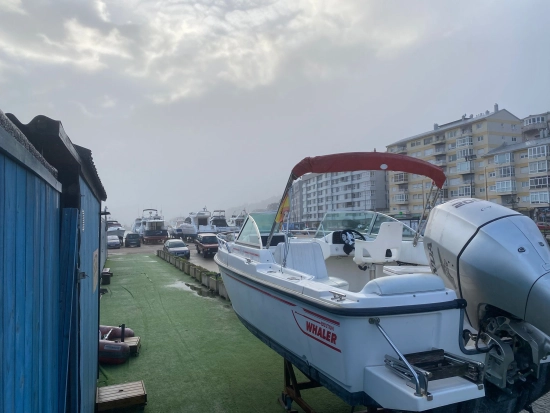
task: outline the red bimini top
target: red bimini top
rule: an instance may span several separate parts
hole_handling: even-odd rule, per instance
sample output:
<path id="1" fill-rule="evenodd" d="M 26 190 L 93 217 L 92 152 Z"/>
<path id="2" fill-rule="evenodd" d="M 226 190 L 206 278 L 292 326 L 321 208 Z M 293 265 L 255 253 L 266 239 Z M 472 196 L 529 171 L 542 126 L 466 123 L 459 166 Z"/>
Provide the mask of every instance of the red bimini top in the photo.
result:
<path id="1" fill-rule="evenodd" d="M 430 163 L 410 156 L 396 154 L 377 152 L 351 152 L 313 157 L 306 157 L 293 168 L 291 174 L 292 180 L 295 180 L 307 173 L 316 173 L 339 172 L 370 170 L 397 171 L 408 173 L 413 173 L 431 178 L 437 187 L 441 189 L 446 179 L 445 174 L 441 168 Z"/>

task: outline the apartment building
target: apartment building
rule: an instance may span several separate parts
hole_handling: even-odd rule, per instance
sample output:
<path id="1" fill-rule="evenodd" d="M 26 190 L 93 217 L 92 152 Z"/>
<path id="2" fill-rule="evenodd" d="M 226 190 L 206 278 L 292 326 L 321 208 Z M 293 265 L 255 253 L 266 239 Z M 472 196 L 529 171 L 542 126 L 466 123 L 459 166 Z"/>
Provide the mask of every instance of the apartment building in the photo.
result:
<path id="1" fill-rule="evenodd" d="M 528 116 L 523 120 L 522 131 L 523 137 L 522 142 L 511 145 L 504 144 L 488 152 L 485 156 L 487 163 L 487 189 L 485 199 L 507 206 L 522 212 L 536 220 L 545 220 L 547 213 L 550 218 L 549 176 L 550 138 L 550 111 L 542 114 Z"/>
<path id="2" fill-rule="evenodd" d="M 316 174 L 307 174 L 293 184 L 293 192 L 291 203 L 291 219 L 294 223 L 298 221 L 305 222 L 308 227 L 317 227 L 327 211 L 338 210 L 356 211 L 365 210 L 387 211 L 388 205 L 387 200 L 386 175 L 385 171 L 356 171 L 347 172 Z"/>
<path id="3" fill-rule="evenodd" d="M 438 202 L 444 202 L 450 199 L 460 197 L 471 197 L 486 198 L 493 185 L 488 186 L 487 173 L 495 172 L 495 178 L 498 171 L 505 181 L 506 170 L 496 171 L 494 161 L 494 155 L 487 156 L 492 151 L 504 145 L 512 145 L 522 142 L 522 129 L 523 121 L 506 110 L 499 109 L 496 103 L 493 112 L 486 111 L 477 115 L 463 115 L 460 119 L 440 125 L 435 123 L 432 130 L 401 140 L 387 146 L 387 151 L 416 157 L 441 167 L 447 175 L 447 179 Z M 431 181 L 427 178 L 419 175 L 400 172 L 388 172 L 388 184 L 389 214 L 394 215 L 404 215 L 416 216 L 422 213 L 426 197 L 431 186 Z M 506 191 L 508 183 L 496 184 L 496 179 L 494 184 L 500 189 L 491 197 L 504 203 L 509 195 Z"/>

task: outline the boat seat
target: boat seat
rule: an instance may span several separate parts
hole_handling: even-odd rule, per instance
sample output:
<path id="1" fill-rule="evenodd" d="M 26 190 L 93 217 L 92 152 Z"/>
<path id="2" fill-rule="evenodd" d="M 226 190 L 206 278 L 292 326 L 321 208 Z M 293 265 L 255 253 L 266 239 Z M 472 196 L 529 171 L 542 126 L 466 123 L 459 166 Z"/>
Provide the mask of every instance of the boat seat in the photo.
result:
<path id="1" fill-rule="evenodd" d="M 355 240 L 355 251 L 354 262 L 359 265 L 381 263 L 397 261 L 399 257 L 399 252 L 402 241 L 403 224 L 399 222 L 385 222 L 381 224 L 378 234 L 374 240 L 367 241 L 359 240 Z"/>
<path id="2" fill-rule="evenodd" d="M 435 275 L 418 273 L 416 274 L 410 274 L 396 275 L 388 277 L 383 277 L 372 280 L 367 283 L 363 289 L 363 293 L 375 294 L 381 296 L 395 295 L 439 291 L 445 291 L 445 286 L 443 280 Z"/>
<path id="3" fill-rule="evenodd" d="M 314 281 L 323 283 L 333 287 L 349 290 L 349 283 L 342 279 L 335 277 L 329 277 L 326 266 L 321 247 L 317 242 L 290 242 L 286 263 L 286 267 L 314 276 Z M 279 243 L 275 249 L 273 254 L 275 262 L 282 266 L 284 257 L 285 243 Z"/>

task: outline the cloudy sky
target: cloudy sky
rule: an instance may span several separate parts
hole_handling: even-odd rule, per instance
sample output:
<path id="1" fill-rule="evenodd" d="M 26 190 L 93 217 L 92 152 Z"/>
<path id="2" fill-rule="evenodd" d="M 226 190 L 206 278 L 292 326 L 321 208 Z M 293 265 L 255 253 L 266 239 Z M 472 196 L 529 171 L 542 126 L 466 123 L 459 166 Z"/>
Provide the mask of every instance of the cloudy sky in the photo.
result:
<path id="1" fill-rule="evenodd" d="M 146 207 L 162 208 L 168 218 L 206 207 L 211 211 L 263 199 L 281 193 L 292 166 L 304 157 L 337 152 L 384 150 L 386 145 L 468 114 L 492 110 L 494 102 L 519 117 L 550 110 L 550 38 L 548 24 L 550 1 L 492 1 L 246 0 L 0 0 L 0 110 L 13 113 L 25 124 L 39 113 L 61 121 L 72 142 L 90 148 L 109 198 L 106 203 L 113 216 L 128 224 Z"/>

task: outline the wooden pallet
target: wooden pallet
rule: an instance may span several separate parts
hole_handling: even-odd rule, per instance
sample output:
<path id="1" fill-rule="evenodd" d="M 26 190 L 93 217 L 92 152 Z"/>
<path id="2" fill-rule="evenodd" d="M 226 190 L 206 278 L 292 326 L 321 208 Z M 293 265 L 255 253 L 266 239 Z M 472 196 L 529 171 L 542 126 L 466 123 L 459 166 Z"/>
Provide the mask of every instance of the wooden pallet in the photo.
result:
<path id="1" fill-rule="evenodd" d="M 144 406 L 147 402 L 147 395 L 143 381 L 137 381 L 118 385 L 114 385 L 102 387 L 98 387 L 96 393 L 96 399 L 97 411 L 100 412 L 118 408 L 123 408 L 135 406 Z"/>
<path id="2" fill-rule="evenodd" d="M 136 336 L 134 337 L 129 337 L 125 338 L 124 342 L 128 344 L 130 348 L 130 355 L 137 356 L 139 355 L 139 353 L 141 346 L 141 341 L 140 337 Z"/>

